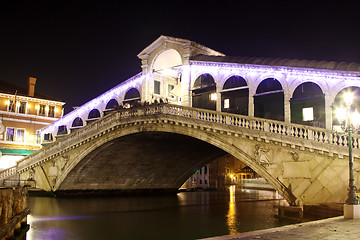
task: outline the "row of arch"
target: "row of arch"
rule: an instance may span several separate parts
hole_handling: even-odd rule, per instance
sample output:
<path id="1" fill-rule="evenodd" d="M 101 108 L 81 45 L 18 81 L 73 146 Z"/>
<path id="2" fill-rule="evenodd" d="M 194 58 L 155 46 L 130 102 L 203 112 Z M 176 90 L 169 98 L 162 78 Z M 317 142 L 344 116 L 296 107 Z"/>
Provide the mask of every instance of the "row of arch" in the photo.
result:
<path id="1" fill-rule="evenodd" d="M 132 105 L 136 104 L 141 101 L 140 92 L 135 88 L 130 88 L 126 93 L 124 97 L 124 99 L 121 104 L 115 99 L 114 98 L 109 100 L 106 105 L 105 108 L 104 112 L 110 111 L 112 110 L 121 108 L 123 104 L 124 105 L 127 104 Z M 97 119 L 101 117 L 101 113 L 97 108 L 90 110 L 87 117 L 87 121 L 92 121 Z M 80 127 L 84 126 L 84 122 L 82 118 L 80 117 L 76 117 L 73 121 L 71 125 L 72 128 Z"/>
<path id="2" fill-rule="evenodd" d="M 192 96 L 192 107 L 213 110 L 217 110 L 217 102 L 221 100 L 221 111 L 237 114 L 245 115 L 249 115 L 249 87 L 247 81 L 242 77 L 238 75 L 234 75 L 228 78 L 224 83 L 220 92 L 221 99 L 214 98 L 212 94 L 216 94 L 216 84 L 214 79 L 210 74 L 206 73 L 200 75 L 195 81 L 191 90 Z M 290 111 L 291 122 L 300 124 L 309 125 L 326 128 L 325 95 L 318 84 L 309 81 L 303 83 L 296 87 L 290 99 Z M 279 80 L 275 78 L 266 78 L 259 83 L 253 96 L 253 115 L 256 117 L 284 121 L 285 115 L 284 110 L 284 90 Z M 104 114 L 109 111 L 122 107 L 122 105 L 139 103 L 141 101 L 140 92 L 135 88 L 130 88 L 126 93 L 121 104 L 114 98 L 109 100 L 105 107 Z M 341 93 L 350 89 L 355 92 L 360 100 L 360 88 L 356 87 L 350 87 L 340 91 L 336 97 L 333 105 L 340 105 L 341 97 Z M 89 111 L 86 122 L 93 121 L 101 117 L 101 112 L 97 109 L 93 109 Z M 76 117 L 71 124 L 70 128 L 78 128 L 85 125 L 84 120 L 80 117 Z M 311 110 L 312 117 L 304 119 L 304 109 Z M 67 134 L 67 129 L 60 125 L 58 134 Z M 333 125 L 338 124 L 333 116 Z"/>
<path id="3" fill-rule="evenodd" d="M 297 86 L 290 99 L 291 122 L 296 123 L 315 126 L 325 128 L 326 121 L 325 104 L 325 95 L 318 84 L 308 81 Z M 274 78 L 266 78 L 260 82 L 253 97 L 254 116 L 262 118 L 284 121 L 285 115 L 284 110 L 284 91 L 280 81 Z M 235 75 L 230 77 L 224 82 L 223 87 L 220 91 L 221 99 L 221 111 L 226 112 L 244 115 L 249 115 L 249 87 L 245 79 L 239 75 Z M 217 110 L 216 105 L 218 100 L 214 95 L 216 92 L 216 84 L 213 77 L 207 73 L 201 75 L 195 80 L 192 91 L 192 106 L 194 107 L 212 110 Z M 350 90 L 354 91 L 356 96 L 360 96 L 360 88 L 356 87 L 350 87 L 340 91 L 337 95 L 333 106 L 340 105 L 342 92 Z M 309 110 L 310 117 L 304 115 L 304 110 Z M 333 116 L 333 125 L 338 123 Z"/>

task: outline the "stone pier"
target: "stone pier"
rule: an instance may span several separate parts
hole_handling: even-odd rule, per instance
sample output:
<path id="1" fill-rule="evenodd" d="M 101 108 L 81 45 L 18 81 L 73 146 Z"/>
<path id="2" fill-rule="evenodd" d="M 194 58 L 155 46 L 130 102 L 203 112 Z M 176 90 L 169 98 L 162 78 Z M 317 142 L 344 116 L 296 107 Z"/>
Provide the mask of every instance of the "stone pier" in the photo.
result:
<path id="1" fill-rule="evenodd" d="M 28 190 L 25 188 L 18 187 L 16 188 L 0 188 L 0 240 L 4 240 L 14 236 L 15 235 L 20 235 L 25 234 L 28 228 L 27 223 L 27 216 L 30 210 L 27 207 Z M 20 237 L 16 239 L 21 239 Z"/>

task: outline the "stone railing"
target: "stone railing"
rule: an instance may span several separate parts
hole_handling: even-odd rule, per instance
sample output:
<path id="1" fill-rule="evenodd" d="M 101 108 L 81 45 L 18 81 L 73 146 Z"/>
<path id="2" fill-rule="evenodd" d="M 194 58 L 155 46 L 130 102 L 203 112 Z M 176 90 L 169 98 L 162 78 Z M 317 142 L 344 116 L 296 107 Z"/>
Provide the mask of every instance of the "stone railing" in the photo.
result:
<path id="1" fill-rule="evenodd" d="M 16 174 L 17 167 L 15 166 L 13 167 L 11 167 L 2 171 L 0 171 L 0 180 L 3 179 L 5 179 L 12 176 Z"/>
<path id="2" fill-rule="evenodd" d="M 94 122 L 70 134 L 63 137 L 19 161 L 17 167 L 13 167 L 0 172 L 0 180 L 14 176 L 18 172 L 30 166 L 38 165 L 50 156 L 63 153 L 67 149 L 78 144 L 86 139 L 93 138 L 100 133 L 104 133 L 122 122 L 131 122 L 142 117 L 159 115 L 166 116 L 175 116 L 185 121 L 194 120 L 200 121 L 205 126 L 208 124 L 218 124 L 221 126 L 230 126 L 236 129 L 252 130 L 258 133 L 271 133 L 272 139 L 276 138 L 280 140 L 286 136 L 292 138 L 294 143 L 300 140 L 310 141 L 309 147 L 313 142 L 332 146 L 347 147 L 347 140 L 346 136 L 342 136 L 325 129 L 303 125 L 295 124 L 272 120 L 214 111 L 174 105 L 168 104 L 153 104 L 155 105 L 144 106 L 136 108 L 117 110 Z M 359 137 L 355 135 L 353 139 L 353 149 L 359 149 Z"/>

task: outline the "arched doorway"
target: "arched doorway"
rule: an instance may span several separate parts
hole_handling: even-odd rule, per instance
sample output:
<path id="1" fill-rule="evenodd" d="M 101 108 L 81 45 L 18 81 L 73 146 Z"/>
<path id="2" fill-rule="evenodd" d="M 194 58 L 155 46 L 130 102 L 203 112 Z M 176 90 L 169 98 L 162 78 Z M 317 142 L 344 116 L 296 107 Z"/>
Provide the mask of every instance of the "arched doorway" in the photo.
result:
<path id="1" fill-rule="evenodd" d="M 192 107 L 205 109 L 212 110 L 216 111 L 216 85 L 213 77 L 209 74 L 202 74 L 195 80 L 192 91 Z"/>
<path id="2" fill-rule="evenodd" d="M 319 127 L 326 128 L 325 105 L 325 96 L 322 91 L 320 87 L 315 83 L 311 82 L 305 82 L 300 85 L 296 88 L 290 101 L 291 115 L 291 122 L 301 124 Z"/>
<path id="3" fill-rule="evenodd" d="M 284 121 L 284 93 L 281 84 L 277 79 L 273 78 L 267 78 L 262 81 L 257 88 L 256 93 L 254 96 L 254 116 L 262 118 Z"/>
<path id="4" fill-rule="evenodd" d="M 232 76 L 225 81 L 221 94 L 221 111 L 226 112 L 244 115 L 248 115 L 248 107 L 249 89 L 246 80 L 240 76 Z"/>

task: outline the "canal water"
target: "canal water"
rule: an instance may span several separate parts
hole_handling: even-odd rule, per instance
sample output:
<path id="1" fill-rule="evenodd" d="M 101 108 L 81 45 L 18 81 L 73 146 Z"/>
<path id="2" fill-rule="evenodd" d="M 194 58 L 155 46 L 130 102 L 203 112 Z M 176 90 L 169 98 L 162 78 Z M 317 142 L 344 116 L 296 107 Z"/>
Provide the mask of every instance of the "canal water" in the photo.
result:
<path id="1" fill-rule="evenodd" d="M 99 197 L 64 198 L 34 197 L 29 198 L 29 207 L 32 213 L 27 217 L 31 228 L 27 233 L 27 240 L 93 240 L 122 239 L 126 240 L 149 239 L 159 240 L 163 239 L 172 240 L 179 239 L 183 240 L 190 239 L 196 239 L 224 235 L 269 228 L 290 224 L 292 222 L 282 222 L 273 217 L 277 213 L 272 204 L 278 203 L 279 195 L 273 191 L 243 189 L 231 186 L 224 191 L 208 192 L 182 192 L 175 195 L 155 196 L 124 196 L 99 198 Z"/>

